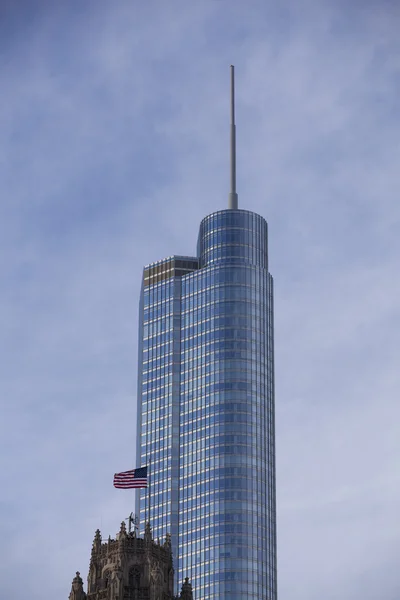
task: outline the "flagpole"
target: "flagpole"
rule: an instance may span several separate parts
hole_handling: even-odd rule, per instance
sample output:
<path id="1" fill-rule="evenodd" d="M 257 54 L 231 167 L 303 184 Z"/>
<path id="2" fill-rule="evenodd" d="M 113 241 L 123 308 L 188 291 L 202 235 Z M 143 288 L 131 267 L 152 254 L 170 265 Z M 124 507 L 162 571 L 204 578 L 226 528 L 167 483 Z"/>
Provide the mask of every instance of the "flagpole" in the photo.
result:
<path id="1" fill-rule="evenodd" d="M 147 522 L 150 523 L 150 469 L 151 461 L 149 458 L 147 473 L 148 492 L 148 503 L 147 501 L 148 507 L 148 517 Z"/>
<path id="2" fill-rule="evenodd" d="M 148 508 L 149 510 L 148 503 L 148 493 L 147 495 L 145 490 L 145 516 L 144 531 L 145 531 L 148 520 Z M 149 486 L 149 482 L 148 471 L 147 474 L 147 487 Z"/>

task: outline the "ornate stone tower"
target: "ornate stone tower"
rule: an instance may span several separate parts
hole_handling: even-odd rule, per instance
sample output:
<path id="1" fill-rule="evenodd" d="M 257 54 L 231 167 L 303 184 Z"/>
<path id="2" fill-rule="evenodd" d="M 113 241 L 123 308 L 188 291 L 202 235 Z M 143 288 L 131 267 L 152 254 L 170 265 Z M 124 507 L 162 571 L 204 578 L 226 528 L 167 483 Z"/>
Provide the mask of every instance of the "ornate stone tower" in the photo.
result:
<path id="1" fill-rule="evenodd" d="M 83 582 L 80 576 L 80 572 L 76 572 L 76 575 L 74 579 L 73 579 L 71 592 L 69 596 L 69 600 L 86 600 L 87 596 L 83 590 Z"/>
<path id="2" fill-rule="evenodd" d="M 127 532 L 123 521 L 115 540 L 110 538 L 103 544 L 99 529 L 96 531 L 93 543 L 89 570 L 87 596 L 83 590 L 83 583 L 78 571 L 72 583 L 72 587 L 69 600 L 176 600 L 173 594 L 173 570 L 171 542 L 168 534 L 163 544 L 155 543 L 152 538 L 150 524 L 146 525 L 144 538 L 137 537 L 135 532 Z M 192 588 L 187 578 L 182 587 L 182 591 L 177 600 L 193 600 Z"/>
<path id="3" fill-rule="evenodd" d="M 182 587 L 182 590 L 180 595 L 179 600 L 193 600 L 192 586 L 191 585 L 188 578 L 185 578 L 185 581 Z"/>

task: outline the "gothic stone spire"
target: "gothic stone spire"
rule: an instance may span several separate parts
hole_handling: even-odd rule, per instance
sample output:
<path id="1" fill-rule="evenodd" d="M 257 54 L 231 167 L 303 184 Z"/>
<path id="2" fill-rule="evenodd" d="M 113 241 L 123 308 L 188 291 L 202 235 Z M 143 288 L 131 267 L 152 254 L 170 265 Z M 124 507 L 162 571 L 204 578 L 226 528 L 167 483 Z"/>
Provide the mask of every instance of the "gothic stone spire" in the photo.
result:
<path id="1" fill-rule="evenodd" d="M 86 600 L 87 596 L 83 590 L 83 582 L 79 572 L 76 572 L 76 575 L 74 579 L 73 579 L 71 591 L 69 596 L 69 600 Z"/>
<path id="2" fill-rule="evenodd" d="M 186 576 L 185 580 L 184 584 L 183 584 L 180 596 L 180 600 L 193 600 L 193 596 L 192 587 L 190 583 L 189 582 L 189 578 L 187 577 Z"/>

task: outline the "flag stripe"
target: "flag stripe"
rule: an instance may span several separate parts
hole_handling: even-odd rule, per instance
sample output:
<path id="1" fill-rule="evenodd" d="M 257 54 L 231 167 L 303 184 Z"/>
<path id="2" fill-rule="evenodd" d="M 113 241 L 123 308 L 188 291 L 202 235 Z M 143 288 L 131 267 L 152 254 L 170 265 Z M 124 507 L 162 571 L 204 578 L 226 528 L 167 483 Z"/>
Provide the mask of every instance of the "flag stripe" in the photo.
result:
<path id="1" fill-rule="evenodd" d="M 114 480 L 115 483 L 126 484 L 134 483 L 143 484 L 147 484 L 147 480 L 146 479 L 142 480 L 120 480 L 116 478 Z"/>
<path id="2" fill-rule="evenodd" d="M 148 483 L 147 474 L 147 467 L 140 467 L 140 468 L 119 473 L 114 474 L 114 487 L 121 489 L 143 488 L 147 487 Z"/>
<path id="3" fill-rule="evenodd" d="M 148 488 L 147 483 L 133 483 L 124 484 L 116 482 L 114 484 L 115 489 L 116 488 L 126 489 L 133 488 Z"/>
<path id="4" fill-rule="evenodd" d="M 119 474 L 115 474 L 114 477 L 115 479 L 126 480 L 147 480 L 147 477 L 143 477 L 125 476 L 120 476 Z"/>
<path id="5" fill-rule="evenodd" d="M 142 488 L 146 488 L 148 487 L 147 484 L 141 484 L 143 485 L 137 484 L 132 484 L 124 485 L 116 483 L 114 485 L 115 488 L 120 489 L 127 489 Z"/>
<path id="6" fill-rule="evenodd" d="M 132 477 L 120 477 L 117 475 L 115 475 L 114 478 L 122 481 L 147 481 L 147 478 L 135 478 L 131 476 Z"/>

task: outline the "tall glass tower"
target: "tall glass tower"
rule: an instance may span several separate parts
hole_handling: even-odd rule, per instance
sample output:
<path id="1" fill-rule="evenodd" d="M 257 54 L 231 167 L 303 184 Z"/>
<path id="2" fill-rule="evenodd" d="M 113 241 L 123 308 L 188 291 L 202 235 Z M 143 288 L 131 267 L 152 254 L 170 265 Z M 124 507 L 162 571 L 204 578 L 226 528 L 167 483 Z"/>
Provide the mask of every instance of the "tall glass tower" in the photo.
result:
<path id="1" fill-rule="evenodd" d="M 138 501 L 142 529 L 146 520 L 150 520 L 155 538 L 171 534 L 177 582 L 189 576 L 193 586 L 195 600 L 277 600 L 276 567 L 275 433 L 274 416 L 273 280 L 268 270 L 267 224 L 261 216 L 237 207 L 235 164 L 234 73 L 231 66 L 231 189 L 228 209 L 212 213 L 201 221 L 196 257 L 172 256 L 145 267 L 140 301 L 137 456 L 142 466 L 149 465 L 150 483 L 149 495 L 143 490 Z"/>

